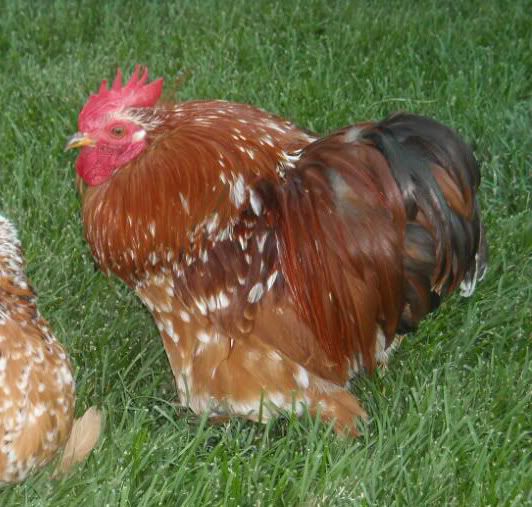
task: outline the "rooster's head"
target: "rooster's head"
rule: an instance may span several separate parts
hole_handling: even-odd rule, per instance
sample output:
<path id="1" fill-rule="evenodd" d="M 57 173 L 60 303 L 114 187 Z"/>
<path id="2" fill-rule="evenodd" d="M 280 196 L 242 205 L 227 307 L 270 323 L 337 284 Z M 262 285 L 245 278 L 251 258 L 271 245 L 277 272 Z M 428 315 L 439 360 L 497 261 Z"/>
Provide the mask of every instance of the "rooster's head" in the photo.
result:
<path id="1" fill-rule="evenodd" d="M 153 127 L 153 108 L 161 96 L 163 82 L 162 78 L 147 84 L 148 72 L 145 68 L 140 76 L 141 68 L 137 65 L 132 76 L 127 84 L 122 85 L 122 74 L 119 68 L 111 89 L 107 89 L 107 80 L 103 81 L 97 94 L 91 95 L 79 115 L 78 130 L 67 142 L 66 149 L 82 148 L 76 164 L 76 170 L 85 183 L 91 186 L 102 184 L 110 178 L 123 166 L 138 156 L 147 146 L 147 129 Z"/>

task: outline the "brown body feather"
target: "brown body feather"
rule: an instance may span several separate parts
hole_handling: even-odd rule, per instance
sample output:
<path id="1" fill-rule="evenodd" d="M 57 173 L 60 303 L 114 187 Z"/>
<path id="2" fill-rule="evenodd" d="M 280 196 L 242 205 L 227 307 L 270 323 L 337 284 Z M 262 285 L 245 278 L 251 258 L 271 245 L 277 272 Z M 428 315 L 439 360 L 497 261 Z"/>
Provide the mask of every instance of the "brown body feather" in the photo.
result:
<path id="1" fill-rule="evenodd" d="M 437 306 L 440 297 L 453 290 L 461 283 L 474 281 L 483 271 L 485 252 L 475 195 L 479 184 L 478 170 L 469 148 L 454 133 L 433 121 L 411 115 L 396 116 L 380 123 L 347 128 L 320 140 L 276 117 L 247 106 L 218 101 L 154 107 L 136 111 L 148 131 L 148 149 L 105 182 L 84 192 L 83 215 L 85 233 L 95 258 L 104 271 L 118 275 L 135 290 L 153 314 L 163 338 L 182 401 L 197 412 L 208 411 L 211 415 L 240 414 L 256 420 L 261 412 L 261 399 L 275 409 L 300 409 L 302 404 L 334 421 L 339 430 L 355 433 L 354 418 L 365 413 L 345 387 L 351 376 L 362 369 L 373 371 L 377 362 L 385 362 L 398 332 L 415 327 L 420 318 Z"/>
<path id="2" fill-rule="evenodd" d="M 48 463 L 68 441 L 74 420 L 74 383 L 70 361 L 64 349 L 53 334 L 48 324 L 41 316 L 36 305 L 37 298 L 25 274 L 21 248 L 14 226 L 0 214 L 0 484 L 21 482 L 31 471 Z M 90 449 L 85 448 L 81 451 L 72 451 L 79 461 Z M 76 448 L 75 441 L 71 448 Z"/>

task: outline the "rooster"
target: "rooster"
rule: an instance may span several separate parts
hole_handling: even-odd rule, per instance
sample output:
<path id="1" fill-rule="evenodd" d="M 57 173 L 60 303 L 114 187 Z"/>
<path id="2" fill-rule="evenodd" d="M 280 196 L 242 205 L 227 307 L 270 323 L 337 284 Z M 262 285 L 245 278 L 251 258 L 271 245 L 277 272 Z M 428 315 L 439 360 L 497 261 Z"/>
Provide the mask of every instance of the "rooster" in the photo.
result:
<path id="1" fill-rule="evenodd" d="M 481 176 L 471 150 L 452 130 L 432 120 L 409 114 L 398 114 L 380 122 L 350 126 L 320 139 L 287 121 L 251 106 L 223 101 L 193 101 L 175 104 L 160 101 L 163 80 L 148 82 L 148 73 L 137 68 L 124 86 L 120 69 L 110 89 L 104 80 L 97 94 L 91 95 L 79 116 L 79 131 L 68 142 L 66 148 L 81 148 L 76 166 L 82 197 L 84 232 L 96 262 L 105 273 L 116 275 L 134 290 L 152 314 L 162 337 L 182 404 L 216 419 L 234 415 L 264 421 L 281 412 L 309 412 L 333 423 L 337 432 L 357 435 L 356 420 L 366 413 L 348 389 L 349 380 L 361 371 L 373 372 L 377 364 L 384 364 L 404 333 L 415 328 L 422 317 L 437 307 L 442 297 L 461 287 L 468 295 L 485 271 L 486 249 L 476 196 Z"/>
<path id="2" fill-rule="evenodd" d="M 33 469 L 43 466 L 51 460 L 60 449 L 65 448 L 58 471 L 65 472 L 75 463 L 82 460 L 96 443 L 100 429 L 100 412 L 91 407 L 81 419 L 74 421 L 75 388 L 71 364 L 64 349 L 54 336 L 48 324 L 41 316 L 36 306 L 36 296 L 24 272 L 24 263 L 16 230 L 9 220 L 0 215 L 0 485 L 23 481 Z"/>

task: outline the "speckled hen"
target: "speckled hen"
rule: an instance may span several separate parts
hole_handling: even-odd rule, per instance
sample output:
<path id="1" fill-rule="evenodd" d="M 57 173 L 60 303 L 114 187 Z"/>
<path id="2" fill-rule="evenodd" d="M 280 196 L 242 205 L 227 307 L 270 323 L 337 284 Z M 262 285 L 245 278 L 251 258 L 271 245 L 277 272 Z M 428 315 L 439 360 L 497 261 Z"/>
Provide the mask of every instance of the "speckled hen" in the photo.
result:
<path id="1" fill-rule="evenodd" d="M 76 437 L 69 440 L 73 425 L 75 388 L 70 360 L 36 307 L 37 298 L 24 272 L 24 263 L 16 230 L 9 220 L 0 215 L 0 485 L 22 481 L 34 469 L 47 463 L 69 442 L 69 456 L 64 458 L 61 466 L 63 470 L 83 457 L 95 443 L 99 432 L 100 414 L 93 409 L 89 410 L 81 425 L 76 421 Z M 87 450 L 87 441 L 91 442 Z"/>
<path id="2" fill-rule="evenodd" d="M 129 82 L 123 86 L 120 70 L 110 90 L 104 80 L 98 93 L 91 96 L 79 115 L 79 132 L 70 139 L 66 148 L 82 148 L 76 165 L 83 197 L 83 219 L 86 238 L 101 269 L 124 280 L 150 309 L 160 330 L 182 403 L 198 413 L 266 419 L 282 410 L 301 412 L 304 406 L 334 423 L 338 431 L 356 434 L 356 419 L 365 413 L 347 387 L 350 379 L 362 369 L 371 372 L 398 343 L 398 335 L 415 326 L 423 316 L 437 306 L 441 297 L 461 286 L 469 293 L 485 270 L 485 245 L 476 197 L 480 174 L 470 149 L 453 131 L 431 120 L 408 114 L 346 128 L 321 139 L 282 119 L 251 106 L 223 101 L 160 102 L 162 79 L 149 83 L 138 67 Z"/>

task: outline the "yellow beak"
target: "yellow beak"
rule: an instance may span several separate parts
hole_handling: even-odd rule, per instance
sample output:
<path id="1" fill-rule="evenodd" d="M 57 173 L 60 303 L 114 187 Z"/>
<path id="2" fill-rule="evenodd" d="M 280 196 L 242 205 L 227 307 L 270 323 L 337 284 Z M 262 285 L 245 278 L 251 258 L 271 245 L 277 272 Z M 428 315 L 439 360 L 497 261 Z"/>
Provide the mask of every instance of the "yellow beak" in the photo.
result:
<path id="1" fill-rule="evenodd" d="M 72 149 L 85 147 L 88 146 L 93 146 L 96 144 L 95 141 L 86 134 L 79 132 L 69 138 L 65 146 L 65 151 Z"/>

